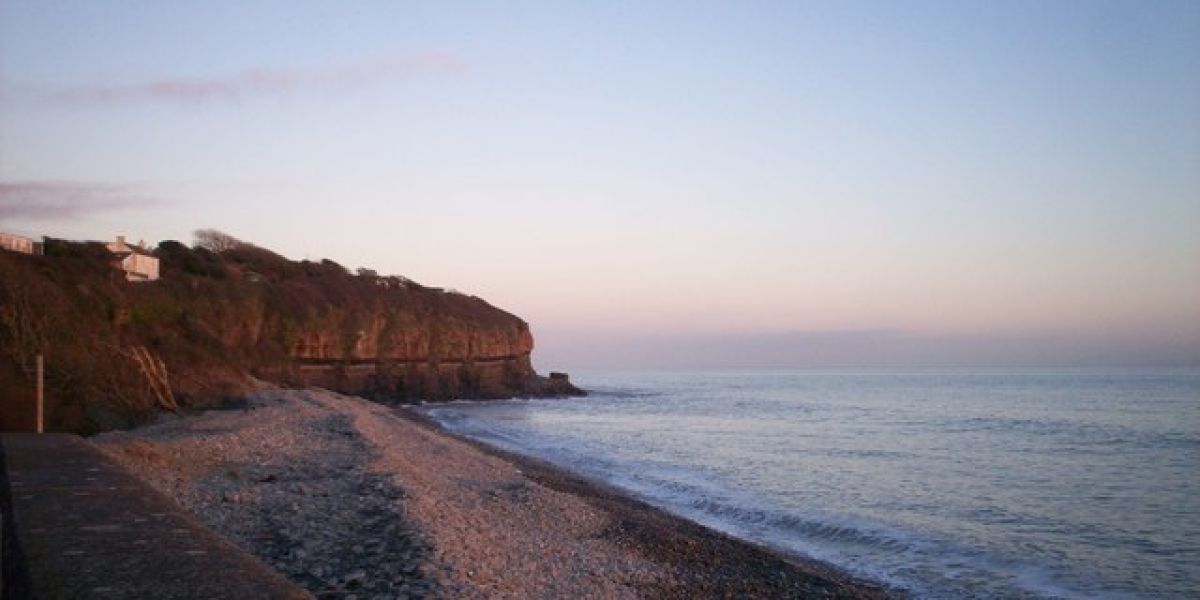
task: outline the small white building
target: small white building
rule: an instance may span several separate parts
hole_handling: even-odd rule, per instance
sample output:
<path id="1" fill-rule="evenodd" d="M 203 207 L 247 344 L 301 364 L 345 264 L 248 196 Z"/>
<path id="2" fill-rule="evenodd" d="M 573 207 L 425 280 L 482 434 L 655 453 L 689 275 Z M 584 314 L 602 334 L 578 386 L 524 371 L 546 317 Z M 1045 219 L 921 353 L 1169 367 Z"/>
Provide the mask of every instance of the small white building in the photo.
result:
<path id="1" fill-rule="evenodd" d="M 159 279 L 159 259 L 149 254 L 143 241 L 136 245 L 130 245 L 126 243 L 124 236 L 117 236 L 116 241 L 106 244 L 107 249 L 118 257 L 120 268 L 125 272 L 127 280 L 133 282 L 154 281 Z"/>
<path id="2" fill-rule="evenodd" d="M 26 237 L 8 233 L 0 232 L 0 249 L 28 254 L 34 254 L 36 250 L 35 242 L 31 239 Z"/>

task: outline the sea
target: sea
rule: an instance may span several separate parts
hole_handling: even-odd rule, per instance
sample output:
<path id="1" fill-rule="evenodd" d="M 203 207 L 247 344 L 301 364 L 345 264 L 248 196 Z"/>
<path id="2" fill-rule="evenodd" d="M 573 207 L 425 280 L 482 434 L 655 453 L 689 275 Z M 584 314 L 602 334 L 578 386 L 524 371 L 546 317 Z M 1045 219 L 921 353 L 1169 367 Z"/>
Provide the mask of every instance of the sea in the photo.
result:
<path id="1" fill-rule="evenodd" d="M 449 430 L 510 451 L 534 456 L 625 490 L 651 504 L 713 528 L 787 553 L 822 561 L 915 598 L 1200 598 L 1200 369 L 1073 370 L 914 370 L 674 372 L 598 372 L 573 374 L 573 381 L 592 392 L 586 398 L 464 402 L 425 406 L 420 409 Z"/>

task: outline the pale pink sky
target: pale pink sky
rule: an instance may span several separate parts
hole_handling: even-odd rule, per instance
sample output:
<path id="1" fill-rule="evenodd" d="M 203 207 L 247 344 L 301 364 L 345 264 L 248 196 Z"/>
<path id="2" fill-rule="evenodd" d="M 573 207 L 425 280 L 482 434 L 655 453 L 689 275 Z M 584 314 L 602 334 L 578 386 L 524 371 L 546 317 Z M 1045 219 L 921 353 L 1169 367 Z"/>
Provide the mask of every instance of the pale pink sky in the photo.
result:
<path id="1" fill-rule="evenodd" d="M 543 368 L 648 363 L 648 351 L 672 366 L 715 337 L 736 340 L 724 365 L 783 344 L 797 363 L 847 360 L 799 352 L 813 344 L 865 344 L 861 362 L 976 363 L 1200 363 L 1200 46 L 1200 5 L 1187 2 L 938 5 L 763 3 L 477 8 L 361 3 L 351 8 L 306 2 L 213 2 L 190 7 L 77 3 L 0 3 L 0 230 L 78 238 L 189 239 L 194 228 L 215 227 L 297 258 L 328 258 L 482 296 L 532 323 Z"/>

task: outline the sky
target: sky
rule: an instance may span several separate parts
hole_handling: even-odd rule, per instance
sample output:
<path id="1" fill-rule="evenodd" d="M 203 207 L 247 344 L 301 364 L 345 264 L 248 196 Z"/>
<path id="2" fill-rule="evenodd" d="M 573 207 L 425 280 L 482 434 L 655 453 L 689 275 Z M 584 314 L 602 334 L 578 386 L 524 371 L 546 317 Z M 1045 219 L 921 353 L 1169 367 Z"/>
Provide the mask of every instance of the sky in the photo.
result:
<path id="1" fill-rule="evenodd" d="M 194 229 L 215 228 L 297 259 L 327 258 L 481 296 L 532 324 L 539 368 L 652 367 L 1034 366 L 1200 364 L 1200 2 L 394 2 L 34 2 L 0 0 L 0 231 L 80 239 L 191 240 Z"/>

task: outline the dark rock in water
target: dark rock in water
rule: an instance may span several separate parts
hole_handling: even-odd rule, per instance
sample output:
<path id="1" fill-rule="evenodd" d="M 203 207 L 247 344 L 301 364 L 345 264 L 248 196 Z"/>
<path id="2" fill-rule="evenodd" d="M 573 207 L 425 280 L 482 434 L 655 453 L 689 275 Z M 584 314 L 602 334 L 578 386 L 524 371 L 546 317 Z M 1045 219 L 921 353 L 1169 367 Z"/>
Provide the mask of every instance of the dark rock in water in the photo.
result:
<path id="1" fill-rule="evenodd" d="M 551 372 L 547 378 L 537 377 L 537 388 L 533 395 L 544 396 L 586 396 L 586 392 L 572 384 L 569 379 L 569 374 L 562 372 Z"/>

